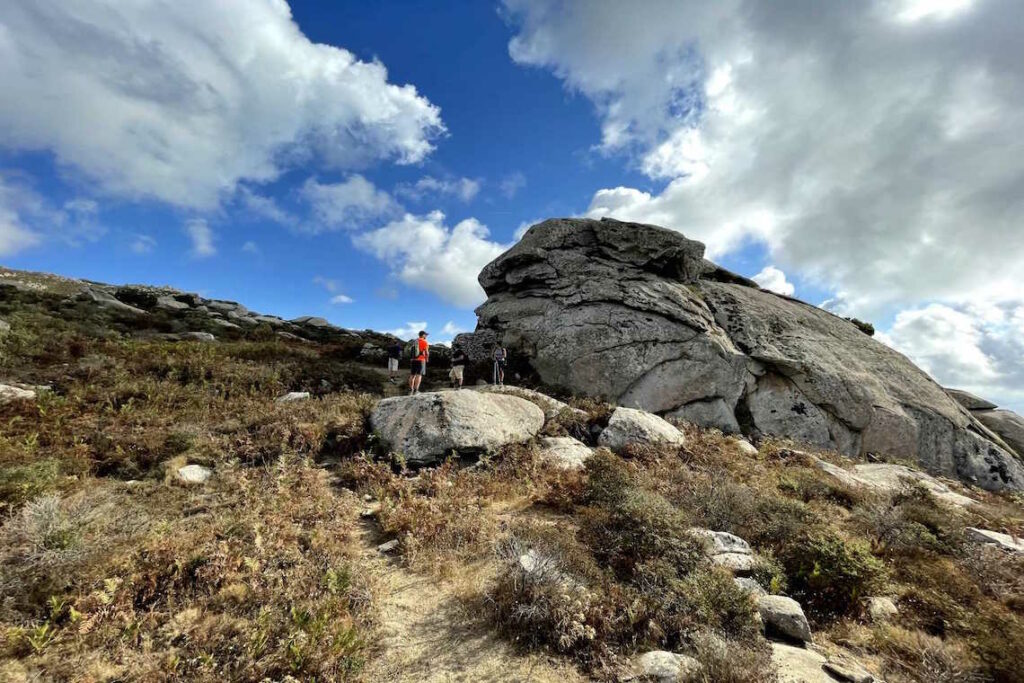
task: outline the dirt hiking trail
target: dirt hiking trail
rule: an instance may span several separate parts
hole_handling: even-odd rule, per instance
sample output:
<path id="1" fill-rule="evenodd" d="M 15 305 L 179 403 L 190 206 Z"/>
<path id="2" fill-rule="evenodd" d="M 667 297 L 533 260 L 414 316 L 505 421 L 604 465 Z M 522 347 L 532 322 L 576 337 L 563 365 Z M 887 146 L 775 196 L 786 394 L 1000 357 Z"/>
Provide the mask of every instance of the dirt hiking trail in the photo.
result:
<path id="1" fill-rule="evenodd" d="M 380 654 L 369 661 L 362 674 L 363 680 L 384 683 L 582 683 L 586 680 L 571 666 L 553 663 L 546 656 L 518 654 L 494 633 L 489 625 L 478 615 L 470 614 L 460 599 L 456 582 L 412 571 L 400 565 L 398 561 L 378 552 L 375 547 L 381 542 L 375 520 L 361 520 L 359 539 L 363 547 L 361 565 L 373 575 L 380 626 Z"/>

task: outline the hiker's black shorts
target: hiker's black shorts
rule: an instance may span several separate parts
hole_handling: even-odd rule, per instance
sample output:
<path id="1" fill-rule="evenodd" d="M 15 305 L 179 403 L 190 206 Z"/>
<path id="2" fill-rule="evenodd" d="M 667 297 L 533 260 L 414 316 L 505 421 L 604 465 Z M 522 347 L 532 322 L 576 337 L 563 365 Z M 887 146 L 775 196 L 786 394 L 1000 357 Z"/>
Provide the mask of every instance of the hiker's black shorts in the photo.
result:
<path id="1" fill-rule="evenodd" d="M 417 359 L 413 359 L 411 363 L 411 374 L 425 376 L 426 372 L 426 362 L 422 360 Z"/>

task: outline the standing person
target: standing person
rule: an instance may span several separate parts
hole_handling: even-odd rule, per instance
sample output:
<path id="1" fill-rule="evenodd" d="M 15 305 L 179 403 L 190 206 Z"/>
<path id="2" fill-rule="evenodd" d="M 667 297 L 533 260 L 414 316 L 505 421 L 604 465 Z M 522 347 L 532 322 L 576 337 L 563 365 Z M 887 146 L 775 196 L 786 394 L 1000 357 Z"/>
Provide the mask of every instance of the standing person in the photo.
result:
<path id="1" fill-rule="evenodd" d="M 388 363 L 389 381 L 393 384 L 397 382 L 397 375 L 403 347 L 400 340 L 396 339 L 387 349 L 388 355 Z"/>
<path id="2" fill-rule="evenodd" d="M 494 375 L 493 380 L 494 384 L 503 385 L 508 354 L 506 348 L 500 345 L 495 345 L 492 353 L 492 357 L 494 361 Z"/>
<path id="3" fill-rule="evenodd" d="M 467 361 L 467 357 L 461 347 L 457 345 L 452 348 L 451 362 L 452 366 L 449 376 L 454 389 L 461 389 L 464 379 L 464 368 Z"/>
<path id="4" fill-rule="evenodd" d="M 422 378 L 426 373 L 427 364 L 429 357 L 429 344 L 427 340 L 428 332 L 421 330 L 418 334 L 413 352 L 414 356 L 411 365 L 411 369 L 409 383 L 410 394 L 414 394 L 418 393 Z"/>

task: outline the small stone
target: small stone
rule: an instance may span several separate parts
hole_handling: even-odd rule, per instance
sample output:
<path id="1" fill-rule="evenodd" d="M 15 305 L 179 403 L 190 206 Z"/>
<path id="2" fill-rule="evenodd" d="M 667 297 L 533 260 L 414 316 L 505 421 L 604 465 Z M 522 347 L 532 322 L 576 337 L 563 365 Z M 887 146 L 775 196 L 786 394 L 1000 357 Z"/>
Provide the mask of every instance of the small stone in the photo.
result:
<path id="1" fill-rule="evenodd" d="M 968 540 L 978 543 L 995 545 L 1004 550 L 1011 552 L 1024 552 L 1024 541 L 1011 535 L 990 530 L 969 527 L 965 529 L 965 534 Z"/>
<path id="2" fill-rule="evenodd" d="M 377 546 L 377 551 L 383 554 L 387 554 L 395 551 L 398 547 L 399 543 L 398 539 L 393 539 Z"/>
<path id="3" fill-rule="evenodd" d="M 890 621 L 898 615 L 898 608 L 892 599 L 884 596 L 874 596 L 866 598 L 866 612 L 871 622 L 877 624 L 886 623 Z"/>
<path id="4" fill-rule="evenodd" d="M 634 679 L 659 683 L 687 683 L 697 680 L 703 667 L 700 662 L 690 656 L 664 651 L 650 651 L 636 658 L 634 665 Z"/>
<path id="5" fill-rule="evenodd" d="M 375 517 L 379 512 L 379 507 L 374 506 L 362 509 L 360 513 L 360 517 L 366 519 Z"/>
<path id="6" fill-rule="evenodd" d="M 290 392 L 276 399 L 278 403 L 285 403 L 308 399 L 310 398 L 310 392 Z"/>
<path id="7" fill-rule="evenodd" d="M 757 448 L 745 439 L 734 439 L 732 442 L 735 449 L 744 455 L 752 457 L 756 456 L 760 453 Z"/>
<path id="8" fill-rule="evenodd" d="M 758 610 L 767 629 L 775 632 L 785 637 L 804 642 L 812 641 L 812 636 L 809 624 L 801 607 L 795 600 L 784 596 L 772 595 L 768 595 L 758 598 Z"/>
<path id="9" fill-rule="evenodd" d="M 714 531 L 707 529 L 694 527 L 689 529 L 689 533 L 700 537 L 707 540 L 710 545 L 709 554 L 731 553 L 748 554 L 752 554 L 752 551 L 748 543 L 743 539 L 728 532 Z"/>
<path id="10" fill-rule="evenodd" d="M 10 324 L 5 321 L 0 320 L 0 337 L 10 332 L 11 328 Z"/>
<path id="11" fill-rule="evenodd" d="M 369 502 L 373 500 L 373 496 L 369 494 L 364 494 L 362 499 L 366 502 Z"/>
<path id="12" fill-rule="evenodd" d="M 205 483 L 212 475 L 212 470 L 197 464 L 191 464 L 179 468 L 177 471 L 178 478 L 185 483 L 200 484 Z"/>
<path id="13" fill-rule="evenodd" d="M 875 679 L 873 675 L 856 662 L 846 658 L 839 660 L 830 659 L 821 667 L 827 672 L 837 679 L 854 683 L 874 683 Z"/>

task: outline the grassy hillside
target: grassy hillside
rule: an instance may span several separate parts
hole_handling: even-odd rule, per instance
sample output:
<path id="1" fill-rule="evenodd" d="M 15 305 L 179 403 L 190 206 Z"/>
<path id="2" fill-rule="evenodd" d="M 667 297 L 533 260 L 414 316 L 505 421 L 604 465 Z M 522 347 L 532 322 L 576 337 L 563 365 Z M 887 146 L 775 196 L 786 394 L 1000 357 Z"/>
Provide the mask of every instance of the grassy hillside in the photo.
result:
<path id="1" fill-rule="evenodd" d="M 749 541 L 762 556 L 753 577 L 804 604 L 822 650 L 850 653 L 891 681 L 1020 681 L 1019 656 L 1024 650 L 1024 558 L 964 541 L 966 525 L 1024 534 L 1021 500 L 971 490 L 982 503 L 965 509 L 947 507 L 920 486 L 882 495 L 841 485 L 789 444 L 767 443 L 751 456 L 720 434 L 687 426 L 686 447 L 635 447 L 618 456 L 599 449 L 582 472 L 563 472 L 541 464 L 537 443 L 508 447 L 471 466 L 456 463 L 412 473 L 367 430 L 367 417 L 377 397 L 396 392 L 380 368 L 359 360 L 364 337 L 316 342 L 282 338 L 261 327 L 230 334 L 213 343 L 160 339 L 160 313 L 141 319 L 68 303 L 68 291 L 0 288 L 0 318 L 12 326 L 0 339 L 0 383 L 50 387 L 34 399 L 0 405 L 0 680 L 156 681 L 231 680 L 481 680 L 489 662 L 518 681 L 517 661 L 529 661 L 536 680 L 569 680 L 569 674 L 614 681 L 633 654 L 657 648 L 692 653 L 704 664 L 707 681 L 769 681 L 774 677 L 752 600 L 704 556 L 686 529 L 696 526 L 732 532 Z M 410 659 L 389 634 L 406 615 L 392 613 L 395 572 L 424 577 L 418 588 L 452 609 L 419 625 L 454 649 L 474 644 L 469 656 Z M 587 417 L 566 412 L 545 428 L 549 435 L 570 434 L 592 443 L 593 427 L 607 420 L 609 406 L 573 399 Z M 892 623 L 870 623 L 862 599 L 879 594 L 895 597 L 901 612 Z M 175 474 L 185 464 L 200 464 L 214 473 L 206 484 L 184 484 Z M 374 546 L 385 539 L 399 540 L 394 560 L 382 562 Z M 278 404 L 277 397 L 294 390 L 311 391 L 311 400 Z M 543 571 L 526 571 L 521 558 L 531 552 L 545 562 Z"/>

